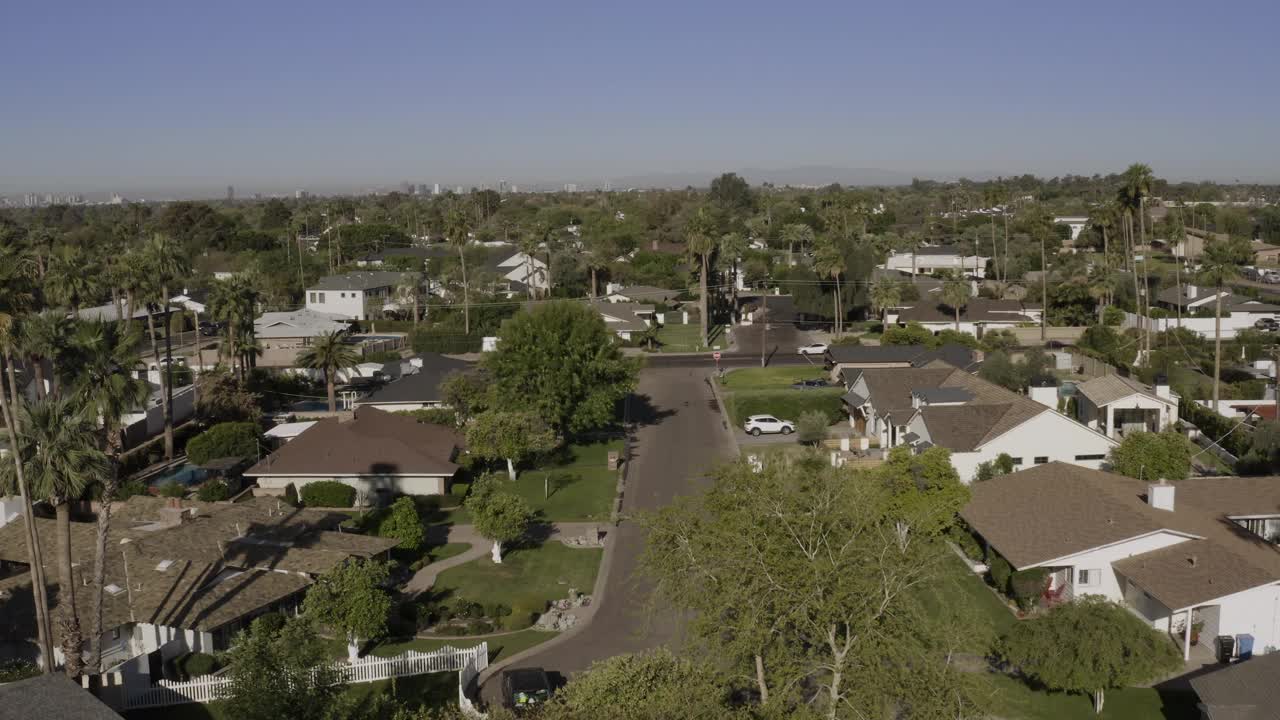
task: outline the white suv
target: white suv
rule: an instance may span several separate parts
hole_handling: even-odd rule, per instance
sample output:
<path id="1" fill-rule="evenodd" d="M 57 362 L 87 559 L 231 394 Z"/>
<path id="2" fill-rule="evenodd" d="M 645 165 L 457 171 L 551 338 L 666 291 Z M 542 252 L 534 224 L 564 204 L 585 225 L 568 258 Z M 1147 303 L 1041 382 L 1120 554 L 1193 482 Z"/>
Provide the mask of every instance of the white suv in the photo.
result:
<path id="1" fill-rule="evenodd" d="M 781 420 L 769 415 L 754 415 L 748 417 L 744 425 L 744 430 L 753 436 L 758 436 L 764 433 L 780 433 L 784 435 L 791 434 L 795 429 L 794 422 Z"/>
<path id="2" fill-rule="evenodd" d="M 828 349 L 828 345 L 824 343 L 812 343 L 808 345 L 797 347 L 797 353 L 802 356 L 809 355 L 824 355 Z"/>

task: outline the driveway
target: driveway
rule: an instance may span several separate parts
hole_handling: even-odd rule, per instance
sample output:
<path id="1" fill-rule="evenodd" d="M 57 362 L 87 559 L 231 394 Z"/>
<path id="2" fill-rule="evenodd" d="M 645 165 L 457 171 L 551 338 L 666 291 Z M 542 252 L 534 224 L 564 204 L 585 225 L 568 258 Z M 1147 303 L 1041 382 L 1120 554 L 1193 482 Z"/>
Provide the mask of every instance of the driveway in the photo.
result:
<path id="1" fill-rule="evenodd" d="M 726 432 L 722 429 L 720 415 L 713 405 L 705 368 L 653 367 L 643 370 L 632 411 L 636 426 L 622 509 L 625 516 L 665 507 L 678 495 L 692 493 L 707 486 L 705 475 L 716 463 L 733 455 Z M 643 651 L 663 644 L 679 644 L 682 621 L 673 609 L 660 603 L 650 604 L 650 583 L 638 572 L 638 562 L 646 540 L 638 523 L 624 520 L 607 541 L 615 543 L 606 571 L 604 596 L 589 623 L 523 657 L 519 656 L 507 667 L 540 667 L 566 678 L 589 667 L 592 662 L 619 654 Z M 486 704 L 500 701 L 499 672 L 487 674 L 479 695 Z"/>

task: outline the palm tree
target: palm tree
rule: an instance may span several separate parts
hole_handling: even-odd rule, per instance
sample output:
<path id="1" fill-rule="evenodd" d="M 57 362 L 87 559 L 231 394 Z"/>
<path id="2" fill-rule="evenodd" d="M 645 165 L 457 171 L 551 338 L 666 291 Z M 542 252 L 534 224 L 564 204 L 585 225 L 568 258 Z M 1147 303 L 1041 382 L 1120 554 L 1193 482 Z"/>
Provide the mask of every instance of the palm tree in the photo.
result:
<path id="1" fill-rule="evenodd" d="M 57 390 L 54 380 L 57 374 L 57 362 L 65 347 L 66 339 L 71 333 L 72 323 L 65 313 L 55 310 L 47 310 L 40 313 L 25 316 L 20 323 L 20 344 L 32 367 L 36 388 L 37 398 L 42 399 L 46 394 L 46 380 L 43 365 L 48 362 L 52 370 L 48 383 L 53 391 Z"/>
<path id="2" fill-rule="evenodd" d="M 84 303 L 94 301 L 100 289 L 98 282 L 99 275 L 91 257 L 77 246 L 71 245 L 62 245 L 52 254 L 43 283 L 44 291 L 47 297 L 55 303 L 68 308 L 75 314 L 79 312 Z"/>
<path id="3" fill-rule="evenodd" d="M 470 331 L 469 318 L 469 289 L 467 277 L 466 257 L 464 251 L 469 240 L 471 225 L 468 214 L 456 203 L 448 212 L 445 218 L 445 231 L 448 242 L 456 247 L 460 263 L 462 279 L 464 306 L 464 333 L 469 335 Z"/>
<path id="4" fill-rule="evenodd" d="M 819 243 L 816 247 L 813 262 L 813 269 L 818 275 L 832 278 L 835 282 L 835 287 L 833 295 L 833 330 L 836 337 L 841 336 L 843 315 L 841 304 L 840 281 L 840 276 L 846 269 L 845 260 L 836 241 L 829 239 Z"/>
<path id="5" fill-rule="evenodd" d="M 122 416 L 143 404 L 149 393 L 149 385 L 133 375 L 132 370 L 142 364 L 137 351 L 139 338 L 129 325 L 97 322 L 79 322 L 68 344 L 67 379 L 63 381 L 76 405 L 90 417 L 100 418 L 99 446 L 108 459 L 108 471 L 103 480 L 97 523 L 93 584 L 93 602 L 90 621 L 90 655 L 87 666 L 97 670 L 101 660 L 102 610 L 107 536 L 111 521 L 112 505 L 120 480 L 117 460 L 124 444 Z"/>
<path id="6" fill-rule="evenodd" d="M 941 291 L 941 297 L 944 303 L 953 310 L 955 319 L 955 331 L 960 332 L 960 314 L 970 298 L 970 287 L 960 275 L 953 275 L 944 282 Z M 1044 281 L 1047 282 L 1047 276 Z"/>
<path id="7" fill-rule="evenodd" d="M 716 248 L 716 242 L 713 235 L 714 229 L 714 222 L 704 207 L 699 209 L 689 221 L 686 228 L 687 238 L 686 242 L 687 252 L 695 258 L 699 264 L 701 337 L 703 347 L 709 346 L 709 285 L 710 259 Z"/>
<path id="8" fill-rule="evenodd" d="M 41 540 L 35 528 L 32 497 L 24 466 L 17 454 L 10 452 L 13 463 L 12 470 L 0 472 L 0 485 L 6 494 L 17 492 L 23 503 L 23 516 L 27 539 L 28 558 L 37 626 L 37 633 L 43 671 L 48 673 L 53 671 L 53 658 L 47 588 L 42 559 Z M 10 448 L 18 448 L 16 411 L 10 406 L 9 394 L 0 381 L 0 417 L 4 421 Z M 13 317 L 4 306 L 0 306 L 0 342 L 7 347 L 11 344 Z M 15 288 L 0 284 L 0 298 L 6 295 Z M 11 367 L 11 353 L 6 352 L 4 358 L 5 365 Z M 18 402 L 19 396 L 15 395 L 14 402 Z M 14 482 L 6 482 L 11 477 Z"/>
<path id="9" fill-rule="evenodd" d="M 549 232 L 549 227 L 544 222 L 535 222 L 518 235 L 517 247 L 525 256 L 525 267 L 526 283 L 528 287 L 529 296 L 532 300 L 537 294 L 533 280 L 535 271 L 533 263 Z M 550 290 L 549 282 L 546 290 Z"/>
<path id="10" fill-rule="evenodd" d="M 327 390 L 329 412 L 336 412 L 335 386 L 338 373 L 359 363 L 359 357 L 351 347 L 344 342 L 344 334 L 340 331 L 335 331 L 314 339 L 311 345 L 300 352 L 297 357 L 298 366 L 319 370 L 323 373 Z"/>
<path id="11" fill-rule="evenodd" d="M 79 498 L 90 484 L 106 476 L 106 458 L 95 443 L 96 432 L 95 423 L 68 398 L 51 397 L 33 404 L 22 403 L 18 410 L 22 417 L 14 453 L 21 459 L 32 493 L 54 506 L 56 519 L 59 621 L 66 673 L 73 678 L 81 674 L 84 664 L 82 653 L 83 634 L 75 601 L 76 579 L 73 573 L 71 546 L 71 502 Z"/>
<path id="12" fill-rule="evenodd" d="M 791 257 L 794 253 L 796 245 L 800 246 L 802 255 L 806 247 L 813 244 L 815 237 L 813 230 L 809 225 L 798 223 L 792 223 L 783 226 L 780 232 L 781 240 L 787 243 L 789 260 L 790 264 L 795 264 Z"/>
<path id="13" fill-rule="evenodd" d="M 219 351 L 228 355 L 241 380 L 245 379 L 249 357 L 255 350 L 256 344 L 253 335 L 253 325 L 258 297 L 257 291 L 247 279 L 237 276 L 224 281 L 215 281 L 211 286 L 209 299 L 210 317 L 225 324 Z"/>
<path id="14" fill-rule="evenodd" d="M 874 313 L 883 321 L 883 312 L 888 308 L 897 306 L 901 301 L 901 286 L 896 282 L 884 277 L 878 277 L 873 281 L 869 293 L 870 302 Z"/>
<path id="15" fill-rule="evenodd" d="M 416 327 L 420 319 L 420 312 L 421 290 L 423 274 L 418 272 L 406 272 L 401 274 L 401 279 L 396 289 L 398 300 L 406 301 L 412 305 L 412 324 Z"/>
<path id="16" fill-rule="evenodd" d="M 733 300 L 733 310 L 736 314 L 738 308 L 739 262 L 747 249 L 747 242 L 741 233 L 734 232 L 722 234 L 719 240 L 719 256 L 723 262 L 728 264 L 732 273 L 731 292 Z"/>
<path id="17" fill-rule="evenodd" d="M 1151 185 L 1155 181 L 1150 167 L 1141 163 L 1136 163 L 1129 166 L 1122 175 L 1123 183 L 1117 194 L 1117 200 L 1126 213 L 1130 240 L 1130 250 L 1136 260 L 1137 247 L 1145 244 L 1145 202 L 1151 193 Z M 1144 255 L 1143 274 L 1143 288 L 1148 289 L 1145 312 L 1142 301 L 1145 294 L 1138 292 L 1138 267 L 1134 265 L 1137 312 L 1140 317 L 1149 316 L 1149 293 L 1147 270 L 1150 263 Z M 1141 321 L 1144 344 L 1149 355 L 1151 347 L 1150 320 Z M 1139 236 L 1135 242 L 1132 233 L 1132 224 L 1134 215 L 1139 219 Z"/>
<path id="18" fill-rule="evenodd" d="M 1201 282 L 1215 286 L 1215 349 L 1212 399 L 1214 412 L 1218 412 L 1221 357 L 1221 303 L 1225 285 L 1238 274 L 1238 268 L 1249 262 L 1252 255 L 1248 242 L 1239 238 L 1230 238 L 1209 243 L 1202 254 L 1200 276 Z"/>
<path id="19" fill-rule="evenodd" d="M 191 270 L 184 248 L 165 234 L 156 233 L 151 236 L 144 247 L 146 266 L 152 281 L 159 289 L 165 324 L 165 363 L 160 373 L 164 419 L 164 441 L 167 459 L 172 459 L 174 439 L 172 400 L 172 352 L 171 291 L 190 274 Z M 158 357 L 156 342 L 153 335 L 153 355 Z"/>

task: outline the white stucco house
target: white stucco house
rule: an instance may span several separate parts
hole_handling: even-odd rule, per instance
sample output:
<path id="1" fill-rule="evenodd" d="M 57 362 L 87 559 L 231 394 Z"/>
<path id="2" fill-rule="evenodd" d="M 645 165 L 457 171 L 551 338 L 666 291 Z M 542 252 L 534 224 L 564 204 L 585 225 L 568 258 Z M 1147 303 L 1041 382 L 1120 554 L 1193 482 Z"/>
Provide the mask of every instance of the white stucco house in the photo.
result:
<path id="1" fill-rule="evenodd" d="M 1159 378 L 1154 386 L 1149 386 L 1132 379 L 1113 374 L 1092 379 L 1077 386 L 1075 418 L 1090 428 L 1116 439 L 1120 439 L 1128 432 L 1158 432 L 1175 426 L 1178 420 L 1180 396 L 1172 391 L 1166 380 Z"/>
<path id="2" fill-rule="evenodd" d="M 359 271 L 345 274 L 324 277 L 306 291 L 306 309 L 351 320 L 367 320 L 370 308 L 379 308 L 393 302 L 396 289 L 403 281 L 405 273 L 386 271 Z"/>
<path id="3" fill-rule="evenodd" d="M 884 320 L 886 324 L 906 325 L 912 323 L 917 323 L 936 334 L 944 330 L 955 330 L 981 338 L 986 331 L 1010 329 L 1020 326 L 1040 324 L 1042 309 L 1039 303 L 971 297 L 960 310 L 958 325 L 954 309 L 943 303 L 937 294 L 929 294 L 919 301 L 903 301 L 899 307 L 886 309 Z"/>
<path id="4" fill-rule="evenodd" d="M 1146 482 L 1058 462 L 977 483 L 961 516 L 986 545 L 1006 559 L 1015 570 L 1042 568 L 1049 572 L 1044 597 L 1055 603 L 1086 595 L 1098 595 L 1123 604 L 1152 627 L 1168 633 L 1187 659 L 1198 653 L 1208 655 L 1213 638 L 1227 634 L 1261 654 L 1280 647 L 1280 581 L 1280 481 L 1273 477 L 1193 478 L 1172 483 Z"/>
<path id="5" fill-rule="evenodd" d="M 243 473 L 246 478 L 255 478 L 260 488 L 275 493 L 284 493 L 290 484 L 299 490 L 310 482 L 337 481 L 356 488 L 358 504 L 376 503 L 398 494 L 425 495 L 444 495 L 460 467 L 454 463 L 466 445 L 462 436 L 453 430 L 439 425 L 419 423 L 413 417 L 369 407 L 358 407 L 352 420 L 342 423 L 337 417 L 320 420 Z"/>
<path id="6" fill-rule="evenodd" d="M 610 302 L 602 300 L 593 300 L 589 303 L 601 316 L 609 330 L 622 339 L 629 341 L 636 335 L 643 332 L 655 322 L 655 306 L 646 304 L 626 302 Z"/>
<path id="7" fill-rule="evenodd" d="M 887 270 L 893 270 L 913 275 L 957 272 L 980 279 L 985 278 L 985 267 L 990 258 L 971 252 L 972 248 L 963 248 L 953 245 L 946 246 L 922 246 L 913 251 L 900 252 L 892 251 L 881 267 Z"/>
<path id="8" fill-rule="evenodd" d="M 921 367 L 864 369 L 845 373 L 847 392 L 842 398 L 854 432 L 875 440 L 882 449 L 906 445 L 920 451 L 936 446 L 947 448 L 962 482 L 971 482 L 980 464 L 997 459 L 1002 454 L 1009 455 L 1018 469 L 1060 461 L 1094 469 L 1102 467 L 1116 441 L 1028 397 L 1005 389 L 938 359 Z"/>

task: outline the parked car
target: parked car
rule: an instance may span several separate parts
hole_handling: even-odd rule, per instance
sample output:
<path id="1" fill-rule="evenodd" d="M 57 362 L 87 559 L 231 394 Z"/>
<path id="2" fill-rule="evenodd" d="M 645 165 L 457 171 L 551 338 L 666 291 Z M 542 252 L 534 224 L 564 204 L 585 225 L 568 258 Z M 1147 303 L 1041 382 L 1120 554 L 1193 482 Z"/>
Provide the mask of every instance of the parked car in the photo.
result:
<path id="1" fill-rule="evenodd" d="M 552 693 L 551 683 L 546 672 L 541 668 L 523 668 L 504 671 L 502 678 L 502 687 L 503 701 L 508 707 L 518 711 L 533 709 L 548 702 Z"/>
<path id="2" fill-rule="evenodd" d="M 747 418 L 744 424 L 744 430 L 753 436 L 758 436 L 766 433 L 773 434 L 780 433 L 787 436 L 795 430 L 794 422 L 778 419 L 770 415 L 754 415 Z"/>
<path id="3" fill-rule="evenodd" d="M 829 387 L 830 383 L 827 380 L 820 378 L 808 379 L 798 381 L 792 384 L 791 388 L 798 389 L 821 388 Z"/>
<path id="4" fill-rule="evenodd" d="M 1278 321 L 1274 318 L 1261 318 L 1254 323 L 1254 328 L 1265 331 L 1275 331 L 1280 330 L 1280 321 Z"/>
<path id="5" fill-rule="evenodd" d="M 797 348 L 797 353 L 800 355 L 824 355 L 828 348 L 828 345 L 824 343 L 813 343 Z"/>

